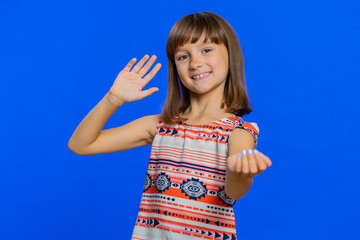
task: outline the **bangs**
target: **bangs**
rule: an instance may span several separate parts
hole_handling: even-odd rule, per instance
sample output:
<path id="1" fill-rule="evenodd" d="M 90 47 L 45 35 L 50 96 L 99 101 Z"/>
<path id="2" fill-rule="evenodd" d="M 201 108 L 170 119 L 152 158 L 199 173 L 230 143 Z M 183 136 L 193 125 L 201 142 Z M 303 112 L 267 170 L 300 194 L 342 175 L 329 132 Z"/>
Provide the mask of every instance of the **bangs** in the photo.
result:
<path id="1" fill-rule="evenodd" d="M 166 47 L 168 59 L 172 59 L 174 55 L 177 48 L 185 44 L 190 43 L 195 43 L 199 41 L 203 34 L 205 34 L 204 42 L 209 41 L 216 44 L 220 44 L 223 43 L 228 49 L 228 45 L 226 39 L 226 34 L 217 21 L 209 16 L 200 13 L 198 14 L 194 14 L 188 15 L 178 21 L 171 30 L 168 38 Z"/>

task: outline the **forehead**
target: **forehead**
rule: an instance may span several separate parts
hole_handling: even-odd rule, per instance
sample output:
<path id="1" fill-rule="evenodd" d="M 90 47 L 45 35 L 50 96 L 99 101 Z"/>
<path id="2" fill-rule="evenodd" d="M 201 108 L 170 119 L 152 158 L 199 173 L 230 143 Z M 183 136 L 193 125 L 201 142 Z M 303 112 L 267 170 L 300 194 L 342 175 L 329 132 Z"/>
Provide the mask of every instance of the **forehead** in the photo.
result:
<path id="1" fill-rule="evenodd" d="M 175 52 L 182 51 L 180 50 L 185 50 L 186 48 L 192 46 L 190 45 L 198 46 L 196 45 L 201 46 L 205 44 L 215 44 L 214 42 L 209 39 L 206 40 L 205 35 L 203 35 L 198 41 L 194 42 L 190 41 L 183 43 L 183 44 L 176 47 Z"/>

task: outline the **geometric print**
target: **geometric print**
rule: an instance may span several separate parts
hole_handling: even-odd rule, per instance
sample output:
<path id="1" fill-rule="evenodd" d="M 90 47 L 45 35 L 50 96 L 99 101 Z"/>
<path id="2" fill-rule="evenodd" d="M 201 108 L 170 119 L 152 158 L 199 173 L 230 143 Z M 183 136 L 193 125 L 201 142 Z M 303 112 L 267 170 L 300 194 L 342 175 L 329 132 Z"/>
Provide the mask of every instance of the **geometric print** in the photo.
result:
<path id="1" fill-rule="evenodd" d="M 233 206 L 235 202 L 235 200 L 230 198 L 225 192 L 225 190 L 223 187 L 217 194 L 218 197 L 226 204 L 228 205 L 226 206 Z"/>
<path id="2" fill-rule="evenodd" d="M 178 122 L 172 126 L 160 121 L 157 125 L 151 149 L 150 157 L 138 214 L 133 231 L 132 238 L 137 240 L 174 239 L 194 240 L 201 239 L 223 239 L 236 240 L 236 232 L 235 217 L 233 209 L 236 200 L 229 197 L 225 192 L 226 162 L 228 155 L 228 140 L 234 128 L 242 128 L 252 134 L 256 147 L 259 131 L 257 124 L 244 121 L 238 116 L 224 118 L 207 125 L 194 125 Z"/>
<path id="3" fill-rule="evenodd" d="M 191 199 L 197 200 L 199 198 L 204 197 L 204 196 L 207 192 L 206 187 L 203 183 L 199 181 L 199 179 L 192 178 L 191 180 L 188 180 L 181 185 L 180 188 L 182 191 L 183 192 Z"/>
<path id="4" fill-rule="evenodd" d="M 163 172 L 156 178 L 155 185 L 156 183 L 156 187 L 159 193 L 161 193 L 170 187 L 171 183 L 170 185 L 170 180 L 168 176 Z"/>
<path id="5" fill-rule="evenodd" d="M 146 176 L 143 192 L 144 192 L 151 186 L 152 182 L 150 177 L 149 174 L 146 174 Z"/>

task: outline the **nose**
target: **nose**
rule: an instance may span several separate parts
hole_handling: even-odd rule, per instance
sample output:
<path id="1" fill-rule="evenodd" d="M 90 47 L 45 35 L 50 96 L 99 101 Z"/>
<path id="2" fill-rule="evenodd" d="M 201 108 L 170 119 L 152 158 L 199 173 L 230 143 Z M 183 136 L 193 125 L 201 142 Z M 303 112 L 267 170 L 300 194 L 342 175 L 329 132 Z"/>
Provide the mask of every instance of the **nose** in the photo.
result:
<path id="1" fill-rule="evenodd" d="M 193 56 L 195 55 L 191 56 L 190 67 L 189 65 L 190 69 L 196 69 L 200 67 L 201 65 L 202 67 L 202 62 L 201 57 L 197 56 Z"/>

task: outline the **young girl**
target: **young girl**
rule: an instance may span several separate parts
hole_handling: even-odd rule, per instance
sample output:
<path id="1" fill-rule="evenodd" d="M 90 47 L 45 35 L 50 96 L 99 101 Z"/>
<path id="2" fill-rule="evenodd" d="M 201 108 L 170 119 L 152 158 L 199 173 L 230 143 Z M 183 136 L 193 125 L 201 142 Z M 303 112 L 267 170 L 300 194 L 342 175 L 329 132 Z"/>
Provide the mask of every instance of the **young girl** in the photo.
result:
<path id="1" fill-rule="evenodd" d="M 233 207 L 236 200 L 244 196 L 250 189 L 254 176 L 263 172 L 271 163 L 270 159 L 255 149 L 259 131 L 256 123 L 244 122 L 240 116 L 251 112 L 248 102 L 245 84 L 243 57 L 239 43 L 233 30 L 229 23 L 216 14 L 208 12 L 186 15 L 174 25 L 169 35 L 166 48 L 168 60 L 168 92 L 163 110 L 161 114 L 142 117 L 123 126 L 105 130 L 101 130 L 108 119 L 124 103 L 139 100 L 159 90 L 155 87 L 142 91 L 145 86 L 156 74 L 161 67 L 159 63 L 146 75 L 156 60 L 156 56 L 150 57 L 146 55 L 137 63 L 134 57 L 119 74 L 110 90 L 98 104 L 83 120 L 73 134 L 69 142 L 69 147 L 73 152 L 83 155 L 106 153 L 121 151 L 152 143 L 151 153 L 138 215 L 133 232 L 132 239 L 149 239 L 153 240 L 168 239 L 236 239 L 236 228 Z"/>

